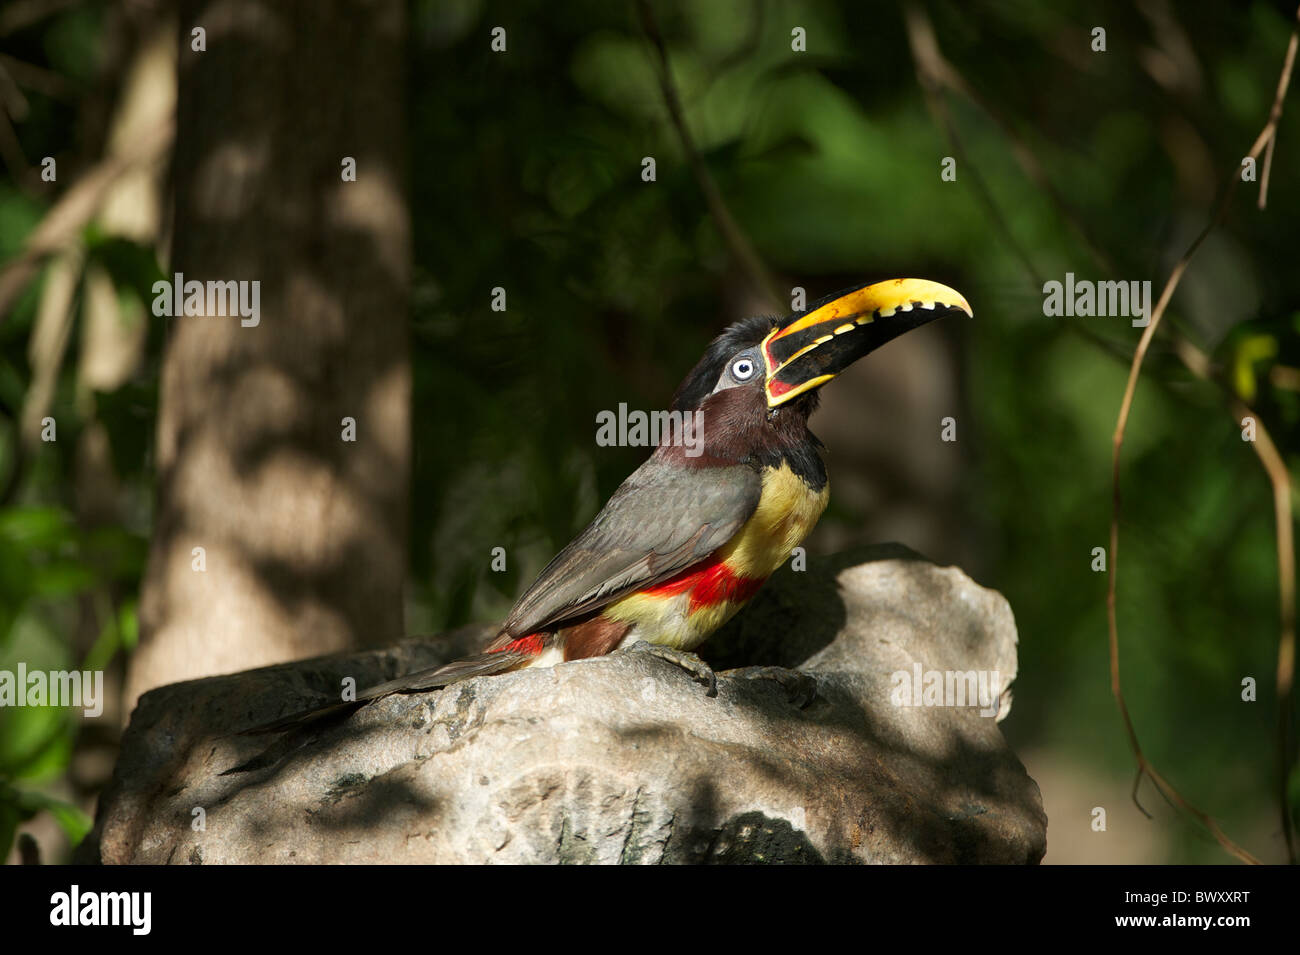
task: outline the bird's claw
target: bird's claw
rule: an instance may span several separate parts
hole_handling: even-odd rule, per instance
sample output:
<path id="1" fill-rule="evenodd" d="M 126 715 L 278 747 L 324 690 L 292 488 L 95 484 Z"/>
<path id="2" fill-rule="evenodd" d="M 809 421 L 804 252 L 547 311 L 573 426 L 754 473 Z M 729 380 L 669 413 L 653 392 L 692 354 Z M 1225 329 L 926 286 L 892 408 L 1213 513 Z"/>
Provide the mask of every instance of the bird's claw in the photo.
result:
<path id="1" fill-rule="evenodd" d="M 740 679 L 765 679 L 778 683 L 786 692 L 790 703 L 797 705 L 799 709 L 804 709 L 812 703 L 818 693 L 815 679 L 806 673 L 778 666 L 751 666 L 724 671 L 723 676 Z"/>
<path id="2" fill-rule="evenodd" d="M 638 640 L 626 649 L 630 652 L 646 653 L 673 664 L 684 670 L 696 681 L 707 687 L 706 695 L 714 698 L 717 694 L 717 678 L 712 669 L 695 653 L 657 644 L 653 644 L 643 640 Z"/>

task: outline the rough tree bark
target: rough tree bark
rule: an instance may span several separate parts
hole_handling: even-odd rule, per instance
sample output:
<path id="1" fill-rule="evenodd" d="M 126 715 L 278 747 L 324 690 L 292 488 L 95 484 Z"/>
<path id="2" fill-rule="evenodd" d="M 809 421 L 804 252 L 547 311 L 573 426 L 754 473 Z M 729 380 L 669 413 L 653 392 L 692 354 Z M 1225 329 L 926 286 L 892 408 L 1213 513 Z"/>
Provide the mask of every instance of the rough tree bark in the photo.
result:
<path id="1" fill-rule="evenodd" d="M 187 0 L 181 3 L 178 121 L 173 173 L 175 199 L 172 268 L 187 280 L 260 280 L 260 323 L 245 328 L 237 315 L 171 317 L 160 387 L 157 510 L 141 605 L 141 642 L 131 664 L 126 713 L 143 691 L 163 684 L 400 638 L 409 486 L 409 363 L 406 309 L 410 256 L 404 161 L 404 4 L 399 0 Z M 343 158 L 356 159 L 356 182 L 342 181 Z M 206 51 L 193 50 L 194 28 L 205 30 Z M 343 418 L 355 419 L 355 442 L 345 441 Z M 200 546 L 205 570 L 194 569 Z"/>

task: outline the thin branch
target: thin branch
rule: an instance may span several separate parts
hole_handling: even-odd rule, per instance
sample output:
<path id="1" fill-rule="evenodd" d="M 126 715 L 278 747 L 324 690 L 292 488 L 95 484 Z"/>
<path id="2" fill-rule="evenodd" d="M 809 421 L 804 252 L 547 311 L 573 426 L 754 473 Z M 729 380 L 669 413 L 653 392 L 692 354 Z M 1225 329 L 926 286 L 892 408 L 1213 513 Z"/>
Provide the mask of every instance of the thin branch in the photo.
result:
<path id="1" fill-rule="evenodd" d="M 638 0 L 637 5 L 643 30 L 656 53 L 658 79 L 668 112 L 699 188 L 705 199 L 711 218 L 732 255 L 756 293 L 771 300 L 773 305 L 784 309 L 784 297 L 747 237 L 734 220 L 712 176 L 697 149 L 686 123 L 679 96 L 672 78 L 666 46 L 648 0 Z"/>
<path id="2" fill-rule="evenodd" d="M 76 84 L 66 79 L 60 73 L 25 62 L 5 53 L 0 53 L 0 67 L 7 71 L 17 85 L 59 100 L 71 100 L 77 91 Z"/>
<path id="3" fill-rule="evenodd" d="M 1278 787 L 1277 796 L 1281 808 L 1283 832 L 1289 859 L 1295 863 L 1294 826 L 1289 812 L 1287 787 L 1294 750 L 1292 713 L 1294 706 L 1294 678 L 1296 647 L 1296 568 L 1294 542 L 1293 488 L 1290 473 L 1277 447 L 1259 415 L 1236 398 L 1229 385 L 1212 376 L 1209 357 L 1191 342 L 1179 336 L 1175 341 L 1175 351 L 1188 369 L 1197 377 L 1217 384 L 1225 394 L 1236 425 L 1244 427 L 1246 417 L 1254 421 L 1255 437 L 1252 445 L 1270 481 L 1273 494 L 1278 573 L 1280 631 L 1276 666 Z M 1276 365 L 1269 379 L 1278 387 L 1289 387 L 1290 381 L 1279 381 L 1278 371 L 1284 379 L 1287 373 L 1297 371 Z"/>
<path id="4" fill-rule="evenodd" d="M 5 36 L 26 28 L 69 7 L 78 5 L 82 0 L 13 0 L 0 15 L 0 36 Z"/>
<path id="5" fill-rule="evenodd" d="M 961 168 L 968 171 L 975 186 L 976 194 L 1009 247 L 1038 286 L 1043 285 L 1043 279 L 1026 251 L 1016 239 L 985 181 L 974 164 L 970 161 L 953 120 L 944 95 L 946 87 L 943 76 L 945 62 L 938 48 L 929 18 L 912 3 L 904 7 L 904 21 L 919 83 L 932 116 L 944 130 L 961 163 Z"/>
<path id="6" fill-rule="evenodd" d="M 1081 220 L 1053 183 L 1036 155 L 1015 129 L 1011 121 L 976 91 L 940 50 L 928 13 L 913 2 L 904 7 L 905 22 L 916 63 L 937 87 L 950 90 L 962 96 L 984 113 L 999 129 L 1009 144 L 1012 155 L 1022 170 L 1048 197 L 1064 221 L 1095 260 L 1108 272 L 1115 271 L 1107 254 L 1092 238 Z"/>
<path id="7" fill-rule="evenodd" d="M 14 181 L 28 196 L 33 193 L 33 175 L 22 149 L 19 139 L 10 119 L 10 114 L 4 110 L 0 110 L 0 156 Z"/>
<path id="8" fill-rule="evenodd" d="M 169 119 L 138 140 L 122 153 L 107 157 L 69 187 L 50 209 L 26 241 L 23 252 L 0 268 L 0 323 L 6 318 L 11 308 L 28 284 L 39 272 L 41 265 L 47 257 L 65 247 L 95 215 L 108 189 L 117 178 L 129 169 L 161 160 L 170 146 L 175 124 Z"/>
<path id="9" fill-rule="evenodd" d="M 1267 137 L 1267 143 L 1260 183 L 1260 189 L 1257 207 L 1262 210 L 1266 208 L 1267 195 L 1278 123 L 1282 112 L 1286 91 L 1289 85 L 1292 71 L 1297 52 L 1298 38 L 1297 32 L 1293 30 L 1288 47 L 1269 119 L 1261 138 Z M 1300 20 L 1300 7 L 1296 15 Z"/>
<path id="10" fill-rule="evenodd" d="M 1134 786 L 1134 797 L 1143 775 L 1151 779 L 1166 797 L 1199 820 L 1228 852 L 1248 863 L 1259 861 L 1227 837 L 1212 818 L 1189 804 L 1176 789 L 1161 776 L 1147 759 L 1140 745 L 1121 687 L 1116 606 L 1120 499 L 1120 454 L 1138 380 L 1146 353 L 1168 305 L 1192 258 L 1208 236 L 1222 222 L 1241 174 L 1235 168 L 1216 204 L 1213 216 L 1171 271 L 1135 351 L 1113 437 L 1112 476 L 1112 502 L 1107 607 L 1112 692 L 1118 705 L 1138 768 Z M 1294 601 L 1294 559 L 1290 547 L 1291 535 L 1289 489 L 1285 507 L 1286 529 L 1279 527 L 1279 572 L 1283 615 L 1281 644 L 1290 648 L 1290 666 L 1294 665 L 1293 607 Z M 1276 134 L 1277 123 L 1288 86 L 1297 43 L 1297 33 L 1293 31 L 1283 71 L 1269 118 L 1248 155 L 1255 159 Z M 1289 856 L 1294 862 L 1294 846 L 1287 803 L 1283 797 L 1281 809 Z M 1261 452 L 1266 468 L 1272 468 L 1272 462 Z M 1280 503 L 1276 508 L 1279 521 L 1284 517 Z M 1284 649 L 1279 649 L 1279 668 L 1283 663 Z M 1282 555 L 1284 540 L 1288 553 Z M 1284 679 L 1279 672 L 1279 689 Z M 1281 786 L 1285 793 L 1285 773 Z M 1268 446 L 1277 454 L 1270 439 Z M 1282 758 L 1289 762 L 1289 751 Z"/>
<path id="11" fill-rule="evenodd" d="M 1292 738 L 1292 720 L 1296 640 L 1295 623 L 1295 563 L 1291 483 L 1286 465 L 1259 416 L 1238 401 L 1234 406 L 1239 424 L 1247 415 L 1255 421 L 1255 440 L 1252 445 L 1269 477 L 1273 489 L 1279 582 L 1279 607 L 1281 628 L 1276 667 L 1278 755 L 1278 797 L 1280 801 L 1284 836 L 1290 862 L 1295 863 L 1295 835 L 1289 807 L 1287 786 L 1294 749 Z"/>
<path id="12" fill-rule="evenodd" d="M 965 148 L 947 102 L 947 92 L 961 90 L 969 97 L 975 97 L 969 86 L 940 50 L 928 14 L 913 2 L 904 6 L 904 20 L 918 80 L 932 116 L 943 129 L 963 169 L 968 170 L 976 195 L 1009 248 L 1038 289 L 1043 286 L 1043 278 L 1025 247 L 1018 241 L 987 183 Z M 1010 123 L 990 113 L 999 129 L 1011 142 L 1012 151 L 1024 170 L 1045 191 L 1057 212 L 1079 237 L 1096 262 L 1107 272 L 1113 272 L 1114 268 L 1107 255 L 1089 239 L 1086 230 L 1047 182 L 1037 159 L 1027 145 L 1016 140 Z M 1091 330 L 1086 324 L 1073 323 L 1068 329 L 1109 355 L 1126 364 L 1131 361 L 1131 352 Z M 990 109 L 977 99 L 972 99 L 980 108 Z"/>

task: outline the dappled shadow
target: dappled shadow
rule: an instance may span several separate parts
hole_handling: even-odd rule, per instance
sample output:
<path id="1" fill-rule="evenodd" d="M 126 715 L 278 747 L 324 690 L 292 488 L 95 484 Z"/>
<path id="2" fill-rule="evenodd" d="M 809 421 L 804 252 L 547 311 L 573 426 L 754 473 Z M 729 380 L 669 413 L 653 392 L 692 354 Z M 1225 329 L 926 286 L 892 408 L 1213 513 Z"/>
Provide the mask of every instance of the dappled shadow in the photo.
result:
<path id="1" fill-rule="evenodd" d="M 227 672 L 266 661 L 391 642 L 402 634 L 410 471 L 408 301 L 411 245 L 406 200 L 403 38 L 400 11 L 390 4 L 356 6 L 323 18 L 307 6 L 256 2 L 202 11 L 209 47 L 201 56 L 181 56 L 173 170 L 175 206 L 171 266 L 187 280 L 260 282 L 260 322 L 245 328 L 237 315 L 170 318 L 161 380 L 157 492 L 152 548 L 141 600 L 141 643 L 132 663 L 130 695 L 195 674 Z M 189 571 L 194 547 L 207 550 L 206 579 Z M 341 157 L 353 157 L 361 171 L 353 183 L 341 180 Z M 343 419 L 355 420 L 355 441 L 342 441 Z"/>
<path id="2" fill-rule="evenodd" d="M 877 860 L 972 864 L 992 862 L 1035 864 L 1041 860 L 1046 841 L 1035 843 L 1024 822 L 1040 812 L 1037 789 L 1014 754 L 1004 745 L 982 745 L 959 733 L 951 734 L 946 752 L 933 755 L 921 751 L 901 735 L 884 731 L 859 702 L 833 689 L 804 711 L 773 698 L 770 691 L 749 681 L 736 681 L 728 696 L 745 701 L 771 723 L 764 736 L 779 742 L 794 728 L 812 726 L 860 739 L 860 745 L 819 752 L 792 762 L 786 750 L 776 756 L 750 747 L 744 754 L 745 766 L 779 785 L 790 785 L 818 779 L 839 789 L 846 805 L 859 804 L 855 838 L 828 858 L 778 857 L 748 861 L 857 863 L 864 860 L 850 850 L 882 840 L 898 858 Z M 725 775 L 703 774 L 681 785 L 691 795 L 691 820 L 666 850 L 664 861 L 713 862 L 706 848 L 726 839 L 726 828 L 738 820 L 718 821 L 717 808 L 709 794 L 726 783 Z M 621 734 L 630 746 L 643 749 L 656 739 L 668 745 L 683 745 L 679 726 L 645 723 Z M 952 812 L 941 805 L 942 798 L 956 787 L 971 793 L 969 800 Z M 1018 814 L 1003 831 L 989 829 L 989 816 L 1010 811 Z M 1015 856 L 1010 841 L 999 837 L 1012 833 L 1027 837 L 1024 856 Z M 824 794 L 809 793 L 810 801 L 819 801 Z"/>
<path id="3" fill-rule="evenodd" d="M 191 798 L 215 813 L 232 813 L 241 843 L 293 852 L 295 839 L 392 839 L 395 831 L 435 838 L 448 808 L 441 794 L 460 783 L 438 780 L 441 763 L 464 767 L 452 754 L 476 743 L 480 730 L 506 727 L 500 706 L 519 710 L 521 738 L 542 740 L 521 762 L 493 765 L 489 797 L 508 801 L 539 858 L 574 861 L 601 859 L 593 816 L 608 828 L 626 811 L 630 846 L 622 861 L 839 863 L 864 861 L 1037 862 L 1042 853 L 1042 820 L 1036 788 L 991 721 L 954 708 L 926 715 L 919 728 L 893 718 L 880 673 L 852 666 L 857 643 L 831 648 L 836 635 L 878 631 L 858 603 L 852 627 L 834 576 L 841 570 L 875 560 L 922 560 L 904 548 L 866 548 L 814 563 L 807 575 L 782 574 L 733 623 L 711 661 L 716 665 L 798 665 L 813 654 L 833 667 L 817 672 L 818 697 L 801 709 L 777 683 L 722 675 L 715 700 L 672 663 L 642 655 L 608 657 L 470 681 L 442 690 L 389 697 L 331 725 L 316 727 L 267 766 L 232 776 L 217 775 L 265 747 L 263 739 L 218 735 L 269 720 L 335 693 L 344 675 L 364 686 L 462 654 L 483 636 L 483 629 L 458 630 L 445 645 L 411 643 L 390 652 L 328 657 L 158 691 L 142 700 L 140 730 L 160 742 L 189 739 L 161 765 L 139 766 L 142 740 L 131 745 L 137 771 L 161 785 L 189 786 Z M 575 760 L 540 753 L 567 753 L 568 737 L 526 706 L 532 693 L 565 691 L 598 700 L 630 682 L 630 671 L 673 701 L 668 713 L 634 694 L 616 697 L 620 718 L 590 724 L 611 732 L 609 771 L 590 763 L 591 752 L 579 745 Z M 820 839 L 803 823 L 733 801 L 728 768 L 743 771 L 760 791 L 805 796 Z M 645 822 L 625 789 L 641 773 L 656 788 L 645 795 L 667 816 L 668 838 L 639 844 L 630 835 Z M 944 632 L 955 636 L 947 666 L 961 666 L 989 637 L 956 613 Z M 903 579 L 918 603 L 935 606 L 942 582 L 903 566 Z M 156 813 L 183 801 L 175 790 L 155 792 L 136 805 Z M 713 720 L 740 721 L 739 736 L 714 730 Z M 909 601 L 879 611 L 906 615 Z M 884 616 L 877 636 L 886 643 Z"/>
<path id="4" fill-rule="evenodd" d="M 793 571 L 789 564 L 772 576 L 751 602 L 701 648 L 700 653 L 717 671 L 753 665 L 768 665 L 794 668 L 831 643 L 841 631 L 846 619 L 845 607 L 835 578 L 843 569 L 870 562 L 896 559 L 925 561 L 923 557 L 899 544 L 884 544 L 852 549 L 832 556 L 813 559 L 807 571 Z"/>

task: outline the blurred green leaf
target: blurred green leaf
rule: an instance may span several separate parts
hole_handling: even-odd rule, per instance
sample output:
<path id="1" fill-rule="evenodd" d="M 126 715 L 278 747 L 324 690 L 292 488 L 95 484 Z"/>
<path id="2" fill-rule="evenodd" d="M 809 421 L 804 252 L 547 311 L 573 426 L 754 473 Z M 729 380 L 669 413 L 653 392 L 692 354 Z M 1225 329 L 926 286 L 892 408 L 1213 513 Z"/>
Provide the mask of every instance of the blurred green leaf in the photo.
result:
<path id="1" fill-rule="evenodd" d="M 1255 367 L 1257 363 L 1275 358 L 1278 353 L 1278 343 L 1276 338 L 1269 334 L 1256 334 L 1242 337 L 1238 343 L 1234 359 L 1233 372 L 1234 388 L 1246 403 L 1254 403 L 1258 390 Z"/>

